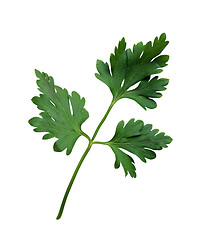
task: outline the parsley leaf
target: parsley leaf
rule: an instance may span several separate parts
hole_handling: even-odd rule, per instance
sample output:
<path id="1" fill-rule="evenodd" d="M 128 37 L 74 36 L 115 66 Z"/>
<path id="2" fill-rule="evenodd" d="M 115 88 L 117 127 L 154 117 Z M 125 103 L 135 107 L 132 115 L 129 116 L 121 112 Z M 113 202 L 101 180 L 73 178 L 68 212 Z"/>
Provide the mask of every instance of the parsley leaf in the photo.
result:
<path id="1" fill-rule="evenodd" d="M 42 92 L 39 97 L 33 97 L 32 102 L 37 105 L 38 109 L 43 110 L 40 114 L 41 117 L 34 117 L 29 120 L 30 125 L 37 127 L 33 130 L 36 132 L 44 132 L 48 133 L 43 136 L 43 139 L 49 139 L 54 137 L 58 138 L 53 147 L 55 152 L 60 152 L 67 148 L 66 153 L 68 155 L 70 154 L 77 139 L 82 135 L 86 137 L 88 136 L 81 130 L 81 125 L 85 122 L 89 115 L 84 107 L 85 103 L 85 99 L 80 97 L 78 93 L 73 91 L 71 95 L 69 95 L 67 90 L 60 87 L 54 85 L 54 81 L 52 77 L 47 75 L 46 73 L 42 73 L 37 70 L 35 70 L 36 75 L 39 79 L 37 83 L 40 92 Z M 71 113 L 70 104 L 71 103 L 73 113 Z"/>
<path id="2" fill-rule="evenodd" d="M 124 95 L 125 98 L 129 98 L 135 101 L 142 107 L 146 110 L 148 108 L 150 108 L 151 109 L 156 107 L 157 105 L 155 101 L 151 98 L 160 98 L 162 95 L 159 91 L 167 90 L 165 86 L 168 84 L 169 80 L 164 78 L 158 79 L 158 77 L 156 76 L 151 79 L 147 78 L 140 82 L 139 86 L 136 88 L 132 90 L 127 91 Z"/>
<path id="3" fill-rule="evenodd" d="M 115 102 L 122 98 L 129 98 L 134 100 L 144 108 L 156 108 L 156 102 L 150 98 L 154 98 L 162 96 L 156 92 L 165 90 L 164 86 L 168 84 L 168 79 L 162 79 L 157 80 L 157 78 L 152 79 L 149 81 L 150 76 L 162 72 L 162 68 L 165 67 L 169 57 L 168 55 L 160 55 L 169 42 L 166 39 L 166 35 L 164 32 L 160 37 L 156 37 L 153 43 L 149 42 L 145 45 L 141 42 L 133 46 L 133 50 L 129 49 L 126 49 L 126 43 L 123 37 L 116 48 L 114 54 L 110 54 L 110 68 L 107 62 L 105 64 L 102 60 L 97 60 L 96 66 L 99 73 L 94 74 L 96 77 L 103 82 L 108 86 L 113 96 Z M 128 91 L 128 89 L 134 85 L 139 82 L 141 83 L 137 88 Z M 152 89 L 150 90 L 146 91 L 146 89 Z"/>
<path id="4" fill-rule="evenodd" d="M 136 169 L 134 165 L 134 161 L 131 156 L 128 155 L 121 150 L 117 147 L 115 147 L 112 145 L 110 146 L 114 153 L 116 157 L 115 163 L 114 166 L 116 169 L 120 167 L 120 163 L 122 164 L 125 174 L 126 177 L 128 173 L 129 173 L 131 177 L 136 178 Z"/>
<path id="5" fill-rule="evenodd" d="M 136 177 L 134 162 L 132 158 L 128 154 L 124 153 L 121 149 L 123 149 L 134 154 L 140 158 L 144 162 L 146 162 L 146 159 L 154 159 L 156 156 L 155 152 L 151 150 L 160 150 L 167 147 L 170 142 L 171 144 L 172 138 L 167 136 L 162 131 L 160 134 L 158 129 L 152 129 L 152 125 L 148 124 L 144 125 L 143 121 L 139 120 L 136 121 L 132 118 L 125 126 L 124 121 L 120 121 L 117 126 L 115 134 L 113 138 L 109 141 L 104 144 L 109 145 L 115 154 L 116 158 L 115 164 L 115 168 L 119 168 L 121 162 L 125 172 L 125 176 L 129 172 L 132 177 Z"/>

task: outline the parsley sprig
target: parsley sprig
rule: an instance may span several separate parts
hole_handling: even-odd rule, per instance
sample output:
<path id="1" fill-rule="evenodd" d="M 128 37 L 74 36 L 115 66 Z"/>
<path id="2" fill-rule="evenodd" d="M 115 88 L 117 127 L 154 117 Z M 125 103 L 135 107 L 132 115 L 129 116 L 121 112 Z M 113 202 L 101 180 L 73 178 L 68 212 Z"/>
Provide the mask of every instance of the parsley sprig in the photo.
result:
<path id="1" fill-rule="evenodd" d="M 149 42 L 145 45 L 141 42 L 133 46 L 133 49 L 126 49 L 126 43 L 124 38 L 121 39 L 113 54 L 110 55 L 110 64 L 97 60 L 97 69 L 98 73 L 94 74 L 97 78 L 108 86 L 112 94 L 112 100 L 110 105 L 91 138 L 81 129 L 82 124 L 88 119 L 89 115 L 87 111 L 84 107 L 85 103 L 85 99 L 80 97 L 78 93 L 73 91 L 70 96 L 67 90 L 55 85 L 53 78 L 45 73 L 34 70 L 38 79 L 37 81 L 38 89 L 41 93 L 40 95 L 32 98 L 33 103 L 37 105 L 37 108 L 41 110 L 40 117 L 34 117 L 29 120 L 30 125 L 34 127 L 34 132 L 45 132 L 43 139 L 57 138 L 53 146 L 54 151 L 59 152 L 66 150 L 67 156 L 71 153 L 77 139 L 82 136 L 88 139 L 88 145 L 81 158 L 73 174 L 66 191 L 58 214 L 57 219 L 61 218 L 68 195 L 78 172 L 84 160 L 91 148 L 93 144 L 103 144 L 110 147 L 115 155 L 115 162 L 114 167 L 119 168 L 121 164 L 126 175 L 130 174 L 131 177 L 136 178 L 136 173 L 135 162 L 131 156 L 122 150 L 124 150 L 135 155 L 145 163 L 148 159 L 153 159 L 157 156 L 154 150 L 160 150 L 167 147 L 173 139 L 157 129 L 153 129 L 151 124 L 146 124 L 141 120 L 130 119 L 126 124 L 122 120 L 118 123 L 114 135 L 111 140 L 105 142 L 95 141 L 96 136 L 115 103 L 123 98 L 128 98 L 133 100 L 146 110 L 148 108 L 153 110 L 157 105 L 154 99 L 162 96 L 161 91 L 165 90 L 169 80 L 155 76 L 163 71 L 163 67 L 167 66 L 169 55 L 161 55 L 161 53 L 168 44 L 165 32 L 158 37 L 155 38 L 153 43 Z"/>

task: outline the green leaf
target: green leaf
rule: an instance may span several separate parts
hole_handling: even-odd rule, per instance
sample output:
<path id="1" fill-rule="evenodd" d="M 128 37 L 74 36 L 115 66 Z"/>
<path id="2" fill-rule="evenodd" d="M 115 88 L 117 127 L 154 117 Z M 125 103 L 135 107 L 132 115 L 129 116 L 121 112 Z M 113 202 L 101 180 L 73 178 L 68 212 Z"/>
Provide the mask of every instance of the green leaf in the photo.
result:
<path id="1" fill-rule="evenodd" d="M 120 163 L 122 164 L 125 174 L 126 177 L 128 173 L 129 173 L 131 177 L 136 178 L 136 169 L 134 165 L 134 160 L 128 155 L 123 152 L 123 151 L 116 147 L 111 146 L 111 148 L 113 151 L 116 157 L 116 160 L 114 165 L 116 169 L 120 167 Z"/>
<path id="2" fill-rule="evenodd" d="M 151 79 L 145 79 L 142 81 L 140 83 L 138 87 L 132 90 L 127 91 L 124 95 L 124 97 L 131 99 L 135 101 L 142 107 L 146 110 L 146 108 L 150 108 L 151 109 L 156 107 L 157 105 L 157 103 L 151 98 L 159 98 L 163 95 L 159 92 L 166 90 L 166 87 L 165 87 L 169 82 L 169 80 L 164 78 L 158 79 L 158 77 L 155 77 L 150 80 Z"/>
<path id="3" fill-rule="evenodd" d="M 119 42 L 118 47 L 115 47 L 115 52 L 110 57 L 110 66 L 102 61 L 98 59 L 96 66 L 98 71 L 95 75 L 96 77 L 107 85 L 112 93 L 115 102 L 122 98 L 130 98 L 134 100 L 138 103 L 144 108 L 152 108 L 156 107 L 156 103 L 150 98 L 154 98 L 162 96 L 159 94 L 153 94 L 153 90 L 155 93 L 166 89 L 162 89 L 162 86 L 165 86 L 166 80 L 168 85 L 168 79 L 161 80 L 156 81 L 157 77 L 149 81 L 151 75 L 156 74 L 162 72 L 162 68 L 165 67 L 169 57 L 168 55 L 160 55 L 169 42 L 166 40 L 166 36 L 164 32 L 160 37 L 156 37 L 153 43 L 149 42 L 145 45 L 141 42 L 133 46 L 133 50 L 129 49 L 126 49 L 126 43 L 124 38 Z M 140 82 L 140 88 L 136 87 L 133 91 L 128 89 L 135 86 L 132 86 L 139 82 Z M 149 96 L 150 89 L 152 89 L 151 94 Z M 147 83 L 143 84 L 144 80 Z M 149 91 L 146 92 L 147 88 Z"/>
<path id="4" fill-rule="evenodd" d="M 164 134 L 166 133 L 159 133 L 159 129 L 152 129 L 152 125 L 148 124 L 144 125 L 143 121 L 139 120 L 136 121 L 132 118 L 125 126 L 124 121 L 120 121 L 116 127 L 116 131 L 114 137 L 109 141 L 104 144 L 109 145 L 115 154 L 116 158 L 115 164 L 115 168 L 119 167 L 121 162 L 126 175 L 128 171 L 132 177 L 136 177 L 135 170 L 133 163 L 134 163 L 132 159 L 128 154 L 124 153 L 121 149 L 123 149 L 137 156 L 144 162 L 146 162 L 146 159 L 153 159 L 157 156 L 153 150 L 160 150 L 167 147 L 170 142 L 171 144 L 172 138 Z"/>
<path id="5" fill-rule="evenodd" d="M 73 91 L 71 95 L 69 95 L 67 90 L 55 85 L 52 77 L 47 75 L 46 73 L 42 73 L 35 69 L 36 76 L 40 79 L 36 81 L 39 88 L 38 88 L 41 93 L 38 98 L 37 96 L 32 98 L 33 103 L 37 105 L 38 109 L 43 110 L 40 114 L 41 117 L 34 117 L 29 120 L 29 124 L 36 128 L 33 130 L 36 132 L 46 132 L 42 139 L 49 139 L 54 137 L 58 138 L 53 147 L 55 152 L 60 152 L 66 149 L 66 154 L 69 155 L 70 154 L 77 139 L 82 135 L 87 136 L 81 129 L 81 125 L 85 122 L 89 115 L 84 107 L 85 103 L 85 99 L 80 97 L 78 93 Z M 71 105 L 72 108 L 70 108 L 70 103 Z"/>

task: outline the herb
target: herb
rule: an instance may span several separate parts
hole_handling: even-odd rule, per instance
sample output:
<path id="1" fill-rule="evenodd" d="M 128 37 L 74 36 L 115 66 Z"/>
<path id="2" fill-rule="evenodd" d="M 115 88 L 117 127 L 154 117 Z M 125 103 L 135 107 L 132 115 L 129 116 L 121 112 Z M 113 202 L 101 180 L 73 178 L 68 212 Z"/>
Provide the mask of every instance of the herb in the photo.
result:
<path id="1" fill-rule="evenodd" d="M 109 146 L 115 154 L 115 162 L 114 167 L 119 168 L 121 164 L 126 175 L 129 173 L 131 177 L 136 178 L 136 170 L 133 158 L 122 150 L 125 150 L 137 156 L 144 162 L 148 159 L 153 159 L 157 156 L 153 150 L 160 150 L 166 147 L 173 140 L 157 129 L 153 129 L 151 124 L 145 124 L 140 120 L 135 121 L 133 118 L 125 125 L 124 121 L 120 121 L 117 125 L 114 137 L 110 141 L 104 142 L 94 141 L 98 132 L 115 103 L 122 98 L 128 98 L 133 100 L 146 110 L 147 108 L 154 109 L 157 105 L 154 99 L 162 96 L 161 91 L 165 90 L 169 80 L 164 78 L 159 78 L 156 74 L 163 72 L 162 68 L 166 66 L 169 56 L 167 55 L 160 55 L 168 43 L 164 32 L 160 37 L 156 37 L 153 43 L 149 42 L 145 45 L 141 42 L 133 46 L 133 50 L 126 48 L 126 43 L 124 37 L 115 48 L 115 53 L 110 55 L 110 65 L 100 60 L 97 60 L 97 68 L 98 72 L 94 75 L 109 87 L 113 97 L 110 105 L 106 113 L 96 129 L 91 139 L 83 130 L 82 132 L 81 125 L 88 119 L 89 115 L 87 111 L 84 107 L 86 101 L 76 92 L 72 92 L 70 96 L 67 90 L 55 85 L 52 77 L 35 69 L 35 73 L 38 79 L 37 81 L 38 89 L 41 93 L 40 95 L 32 98 L 33 103 L 41 110 L 40 117 L 35 117 L 29 120 L 30 125 L 34 127 L 34 132 L 46 132 L 42 139 L 58 138 L 53 147 L 55 152 L 60 152 L 66 149 L 66 155 L 70 154 L 76 141 L 81 135 L 88 139 L 89 143 L 78 164 L 71 179 L 66 191 L 58 214 L 57 219 L 61 218 L 67 198 L 73 183 L 81 165 L 93 144 L 103 144 Z M 134 87 L 137 83 L 139 85 Z"/>

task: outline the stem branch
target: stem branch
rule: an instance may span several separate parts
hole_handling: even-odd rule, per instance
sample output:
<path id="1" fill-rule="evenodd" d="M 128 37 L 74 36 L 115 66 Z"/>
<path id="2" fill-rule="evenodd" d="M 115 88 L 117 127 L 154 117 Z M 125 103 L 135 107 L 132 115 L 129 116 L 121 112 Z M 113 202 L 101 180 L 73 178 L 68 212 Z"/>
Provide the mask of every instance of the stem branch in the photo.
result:
<path id="1" fill-rule="evenodd" d="M 95 131 L 91 140 L 94 141 L 94 140 L 97 135 L 97 134 L 101 127 L 104 122 L 109 114 L 109 112 L 110 112 L 112 108 L 115 103 L 116 102 L 112 101 L 107 111 L 102 119 L 99 124 Z"/>

